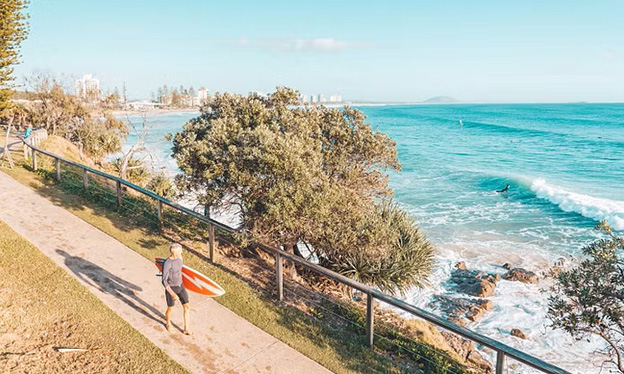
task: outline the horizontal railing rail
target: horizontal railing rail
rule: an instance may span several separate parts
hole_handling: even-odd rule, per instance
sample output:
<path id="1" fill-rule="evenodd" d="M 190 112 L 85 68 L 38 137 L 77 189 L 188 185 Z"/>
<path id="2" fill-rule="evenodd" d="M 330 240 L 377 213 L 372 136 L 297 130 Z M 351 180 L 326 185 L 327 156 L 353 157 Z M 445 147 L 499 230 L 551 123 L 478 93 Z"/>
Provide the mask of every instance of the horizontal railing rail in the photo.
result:
<path id="1" fill-rule="evenodd" d="M 511 358 L 519 362 L 544 373 L 555 374 L 564 374 L 569 372 L 491 338 L 475 332 L 425 310 L 414 306 L 374 288 L 361 283 L 276 247 L 259 244 L 260 249 L 275 256 L 277 288 L 278 299 L 283 300 L 283 260 L 286 259 L 307 269 L 357 290 L 367 295 L 366 331 L 368 344 L 373 348 L 374 340 L 374 316 L 373 307 L 375 299 L 433 324 L 438 327 L 451 332 L 496 352 L 495 374 L 504 374 L 506 358 Z M 60 181 L 61 171 L 61 162 L 68 164 L 83 170 L 84 188 L 88 187 L 86 174 L 90 173 L 115 182 L 117 189 L 117 202 L 118 208 L 122 203 L 121 195 L 123 192 L 120 186 L 125 186 L 153 199 L 158 203 L 158 218 L 161 228 L 163 219 L 162 210 L 162 204 L 199 220 L 207 224 L 209 228 L 209 260 L 214 261 L 214 227 L 227 233 L 241 233 L 241 231 L 203 215 L 126 180 L 54 154 L 30 144 L 22 138 L 22 140 L 32 151 L 32 169 L 37 171 L 37 152 L 55 159 L 56 179 Z"/>

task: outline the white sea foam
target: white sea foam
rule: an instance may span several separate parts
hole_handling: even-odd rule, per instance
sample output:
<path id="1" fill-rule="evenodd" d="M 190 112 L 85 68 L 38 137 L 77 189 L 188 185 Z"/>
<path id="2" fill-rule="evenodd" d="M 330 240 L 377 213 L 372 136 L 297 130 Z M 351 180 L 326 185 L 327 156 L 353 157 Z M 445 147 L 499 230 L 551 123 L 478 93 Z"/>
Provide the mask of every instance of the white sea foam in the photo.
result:
<path id="1" fill-rule="evenodd" d="M 544 179 L 536 179 L 531 186 L 531 190 L 540 198 L 546 199 L 555 204 L 564 211 L 569 212 L 575 212 L 592 219 L 599 220 L 606 220 L 615 230 L 624 230 L 624 202 L 594 197 L 565 190 L 557 186 L 547 184 Z"/>

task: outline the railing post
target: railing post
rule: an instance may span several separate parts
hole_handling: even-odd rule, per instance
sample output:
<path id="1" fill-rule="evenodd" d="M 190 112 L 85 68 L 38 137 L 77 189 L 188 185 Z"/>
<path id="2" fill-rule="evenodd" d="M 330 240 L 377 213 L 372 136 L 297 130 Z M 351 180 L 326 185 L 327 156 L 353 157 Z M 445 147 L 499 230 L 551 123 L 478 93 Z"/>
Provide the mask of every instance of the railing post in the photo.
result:
<path id="1" fill-rule="evenodd" d="M 369 293 L 367 296 L 367 306 L 366 325 L 367 341 L 370 348 L 373 348 L 374 344 L 374 308 L 373 310 L 374 299 L 373 295 Z"/>
<path id="2" fill-rule="evenodd" d="M 496 369 L 495 374 L 502 374 L 504 373 L 505 361 L 505 356 L 504 352 L 499 350 L 500 351 L 497 351 L 496 365 Z"/>
<path id="3" fill-rule="evenodd" d="M 32 167 L 34 171 L 37 171 L 37 166 L 36 151 L 33 147 L 32 150 Z"/>
<path id="4" fill-rule="evenodd" d="M 118 179 L 116 182 L 116 191 L 117 203 L 117 207 L 118 209 L 121 208 L 122 202 L 122 194 L 121 183 Z"/>
<path id="5" fill-rule="evenodd" d="M 209 229 L 208 227 L 209 235 L 209 257 L 211 262 L 214 262 L 214 251 L 215 243 L 214 230 L 214 226 L 213 224 L 209 224 Z"/>
<path id="6" fill-rule="evenodd" d="M 55 160 L 56 179 L 59 183 L 61 180 L 61 170 L 60 161 L 57 157 Z"/>
<path id="7" fill-rule="evenodd" d="M 282 256 L 278 253 L 275 254 L 276 266 L 276 274 L 277 288 L 278 298 L 281 302 L 283 299 L 283 273 Z"/>
<path id="8" fill-rule="evenodd" d="M 84 190 L 88 190 L 89 181 L 88 180 L 88 175 L 87 170 L 83 168 L 82 170 L 83 182 L 83 186 Z"/>
<path id="9" fill-rule="evenodd" d="M 162 201 L 160 200 L 158 200 L 157 206 L 157 210 L 159 226 L 159 230 L 162 231 L 163 229 L 163 212 Z"/>

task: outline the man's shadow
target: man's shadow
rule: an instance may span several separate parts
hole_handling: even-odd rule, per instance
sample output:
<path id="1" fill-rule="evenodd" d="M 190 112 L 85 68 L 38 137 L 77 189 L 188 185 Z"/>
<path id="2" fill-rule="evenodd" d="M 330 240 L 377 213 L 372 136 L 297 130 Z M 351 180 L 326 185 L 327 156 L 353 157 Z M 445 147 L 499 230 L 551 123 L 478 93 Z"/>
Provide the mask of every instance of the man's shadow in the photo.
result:
<path id="1" fill-rule="evenodd" d="M 137 296 L 136 291 L 143 291 L 140 287 L 135 285 L 116 276 L 108 271 L 89 261 L 79 257 L 73 256 L 62 250 L 56 250 L 56 252 L 65 258 L 64 263 L 78 278 L 105 293 L 111 294 L 145 316 L 164 326 L 165 317 L 161 312 Z M 183 331 L 180 327 L 172 323 L 178 330 Z"/>

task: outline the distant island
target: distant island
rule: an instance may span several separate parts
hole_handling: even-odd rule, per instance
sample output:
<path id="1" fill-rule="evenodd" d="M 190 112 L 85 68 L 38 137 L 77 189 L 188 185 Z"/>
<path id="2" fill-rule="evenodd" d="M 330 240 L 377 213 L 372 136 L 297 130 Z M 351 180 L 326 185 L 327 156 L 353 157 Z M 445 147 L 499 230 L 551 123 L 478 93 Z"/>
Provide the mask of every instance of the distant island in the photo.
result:
<path id="1" fill-rule="evenodd" d="M 424 103 L 430 104 L 441 103 L 457 103 L 460 101 L 456 99 L 448 96 L 436 96 L 423 101 L 421 102 Z"/>

